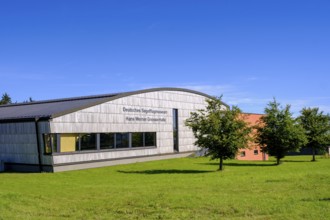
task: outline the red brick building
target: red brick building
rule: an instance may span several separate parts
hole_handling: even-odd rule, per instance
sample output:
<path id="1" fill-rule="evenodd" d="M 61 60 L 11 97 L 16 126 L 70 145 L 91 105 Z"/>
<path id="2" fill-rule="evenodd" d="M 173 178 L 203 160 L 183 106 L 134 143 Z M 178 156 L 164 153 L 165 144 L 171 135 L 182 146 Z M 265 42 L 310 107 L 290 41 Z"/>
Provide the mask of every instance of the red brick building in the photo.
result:
<path id="1" fill-rule="evenodd" d="M 237 159 L 240 160 L 268 160 L 268 156 L 267 154 L 262 152 L 261 149 L 261 147 L 254 143 L 251 143 L 249 147 L 250 148 L 242 149 L 240 150 L 237 156 Z M 252 126 L 256 125 L 261 117 L 262 117 L 262 114 L 244 113 L 243 116 L 246 121 Z"/>

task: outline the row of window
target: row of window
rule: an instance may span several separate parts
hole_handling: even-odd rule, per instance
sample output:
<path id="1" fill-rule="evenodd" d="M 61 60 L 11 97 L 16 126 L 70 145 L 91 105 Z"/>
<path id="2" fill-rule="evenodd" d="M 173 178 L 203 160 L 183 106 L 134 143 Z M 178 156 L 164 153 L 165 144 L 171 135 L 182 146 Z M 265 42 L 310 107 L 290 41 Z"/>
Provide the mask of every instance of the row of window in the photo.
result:
<path id="1" fill-rule="evenodd" d="M 73 134 L 44 134 L 44 152 L 47 154 L 56 153 L 71 152 L 91 150 L 120 149 L 123 148 L 149 147 L 153 146 L 156 147 L 156 132 L 139 132 L 129 133 L 95 133 Z"/>
<path id="2" fill-rule="evenodd" d="M 241 151 L 240 154 L 241 157 L 245 157 L 246 156 L 246 152 L 245 151 Z M 254 155 L 258 155 L 259 151 L 258 150 L 254 150 Z"/>

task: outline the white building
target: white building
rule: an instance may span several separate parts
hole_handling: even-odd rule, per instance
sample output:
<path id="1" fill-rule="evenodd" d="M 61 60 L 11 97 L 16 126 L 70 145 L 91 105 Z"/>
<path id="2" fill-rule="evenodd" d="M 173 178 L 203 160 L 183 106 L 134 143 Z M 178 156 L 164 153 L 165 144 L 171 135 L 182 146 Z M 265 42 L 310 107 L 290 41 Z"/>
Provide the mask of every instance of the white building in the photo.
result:
<path id="1" fill-rule="evenodd" d="M 115 164 L 136 162 L 186 156 L 198 149 L 194 144 L 195 139 L 191 130 L 184 125 L 184 121 L 190 116 L 190 112 L 200 109 L 205 108 L 206 104 L 205 100 L 212 97 L 199 92 L 185 89 L 173 88 L 157 88 L 131 92 L 94 96 L 63 99 L 0 106 L 0 159 L 8 170 L 35 171 L 48 171 L 52 172 L 106 166 Z"/>

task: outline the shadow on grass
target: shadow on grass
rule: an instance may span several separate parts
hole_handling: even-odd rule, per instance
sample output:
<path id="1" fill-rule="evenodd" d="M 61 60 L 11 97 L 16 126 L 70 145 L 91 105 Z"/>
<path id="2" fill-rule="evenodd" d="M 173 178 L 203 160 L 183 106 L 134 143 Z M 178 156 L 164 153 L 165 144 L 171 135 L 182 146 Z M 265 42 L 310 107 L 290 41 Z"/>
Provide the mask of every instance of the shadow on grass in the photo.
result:
<path id="1" fill-rule="evenodd" d="M 316 199 L 308 198 L 306 199 L 302 199 L 302 201 L 307 202 L 321 201 L 330 202 L 330 198 L 324 198 Z"/>
<path id="2" fill-rule="evenodd" d="M 259 163 L 261 164 L 257 163 L 224 163 L 225 166 L 256 166 L 260 167 L 271 166 L 276 166 L 276 164 L 274 163 L 264 164 L 266 163 Z"/>
<path id="3" fill-rule="evenodd" d="M 276 164 L 272 163 L 268 164 L 260 163 L 261 164 L 257 163 L 224 163 L 224 166 L 234 166 L 241 167 L 248 166 L 246 167 L 250 166 L 254 167 L 255 166 L 261 167 L 270 166 L 276 166 Z M 208 165 L 219 166 L 219 163 L 215 163 L 209 162 L 211 163 L 198 163 L 204 165 Z"/>
<path id="4" fill-rule="evenodd" d="M 307 163 L 308 162 L 313 162 L 310 160 L 281 160 L 281 162 L 291 162 L 289 163 L 294 162 L 300 163 L 298 162 L 303 162 Z"/>
<path id="5" fill-rule="evenodd" d="M 164 170 L 160 170 L 156 169 L 158 170 L 151 170 L 133 171 L 128 171 L 118 170 L 117 172 L 121 173 L 132 174 L 197 174 L 213 172 L 215 171 L 197 170 L 182 170 L 174 169 Z"/>

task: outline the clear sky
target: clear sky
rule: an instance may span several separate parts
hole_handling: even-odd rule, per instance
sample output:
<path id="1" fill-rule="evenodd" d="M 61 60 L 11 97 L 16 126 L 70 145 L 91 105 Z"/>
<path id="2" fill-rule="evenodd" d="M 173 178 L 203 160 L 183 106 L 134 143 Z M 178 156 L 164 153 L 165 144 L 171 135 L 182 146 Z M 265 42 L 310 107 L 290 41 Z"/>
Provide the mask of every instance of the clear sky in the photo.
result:
<path id="1" fill-rule="evenodd" d="M 293 112 L 298 113 L 302 107 L 318 107 L 326 113 L 330 113 L 330 0 L 158 0 L 0 0 L 0 94 L 7 92 L 14 101 L 21 102 L 31 97 L 35 100 L 39 100 L 110 93 L 156 87 L 180 87 L 192 89 L 214 95 L 223 95 L 223 101 L 231 105 L 237 105 L 245 112 L 262 113 L 267 103 L 275 97 L 282 105 L 291 104 Z"/>

